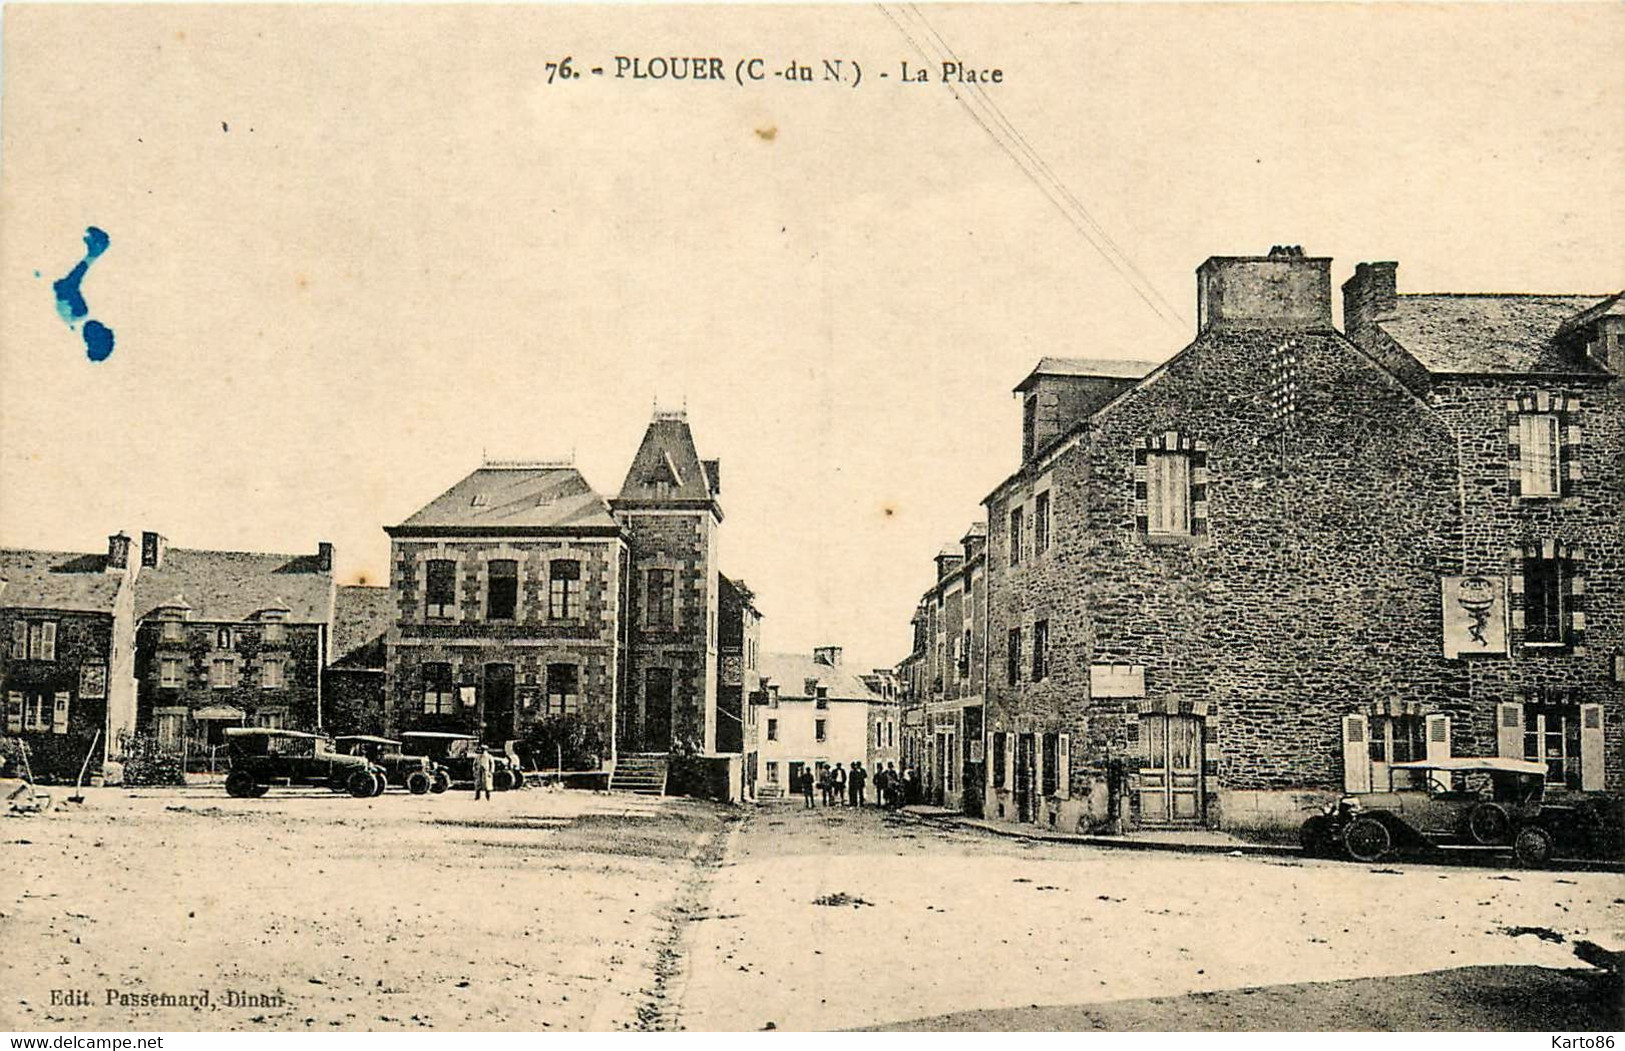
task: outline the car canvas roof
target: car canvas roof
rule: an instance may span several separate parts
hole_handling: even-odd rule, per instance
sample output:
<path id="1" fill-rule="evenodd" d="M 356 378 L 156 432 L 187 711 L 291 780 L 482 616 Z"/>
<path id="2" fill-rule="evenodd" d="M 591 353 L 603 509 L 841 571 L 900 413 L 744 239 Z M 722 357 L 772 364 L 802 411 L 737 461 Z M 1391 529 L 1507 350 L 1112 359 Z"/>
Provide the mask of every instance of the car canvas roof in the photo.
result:
<path id="1" fill-rule="evenodd" d="M 305 732 L 263 727 L 226 727 L 225 734 L 233 736 L 246 736 L 250 735 L 271 736 L 294 738 L 321 739 L 323 735 L 314 734 Z"/>
<path id="2" fill-rule="evenodd" d="M 1546 764 L 1535 761 L 1502 757 L 1455 757 L 1446 759 L 1391 764 L 1390 770 L 1426 770 L 1506 772 L 1544 775 L 1547 771 Z"/>
<path id="3" fill-rule="evenodd" d="M 345 742 L 357 742 L 387 744 L 398 744 L 399 741 L 392 739 L 383 737 L 368 735 L 343 735 L 335 738 L 336 741 Z"/>
<path id="4" fill-rule="evenodd" d="M 402 738 L 410 737 L 444 739 L 479 740 L 473 735 L 445 732 L 423 731 L 408 731 L 401 734 Z"/>

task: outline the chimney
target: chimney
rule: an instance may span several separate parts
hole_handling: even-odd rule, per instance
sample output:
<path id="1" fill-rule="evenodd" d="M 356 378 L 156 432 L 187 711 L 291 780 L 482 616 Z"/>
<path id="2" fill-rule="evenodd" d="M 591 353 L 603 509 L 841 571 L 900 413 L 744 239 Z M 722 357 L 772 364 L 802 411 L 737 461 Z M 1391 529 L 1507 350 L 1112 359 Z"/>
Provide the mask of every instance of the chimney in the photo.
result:
<path id="1" fill-rule="evenodd" d="M 317 566 L 319 572 L 329 573 L 332 571 L 333 545 L 329 542 L 319 542 L 317 548 Z"/>
<path id="2" fill-rule="evenodd" d="M 814 649 L 813 653 L 815 662 L 837 668 L 842 662 L 842 646 L 821 646 Z"/>
<path id="3" fill-rule="evenodd" d="M 1343 301 L 1343 327 L 1352 342 L 1362 344 L 1376 322 L 1393 316 L 1397 308 L 1397 261 L 1358 263 L 1353 275 L 1342 285 Z"/>
<path id="4" fill-rule="evenodd" d="M 1198 334 L 1213 330 L 1278 330 L 1329 331 L 1333 329 L 1329 257 L 1307 257 L 1300 246 L 1273 246 L 1267 256 L 1209 258 L 1197 270 Z"/>
<path id="5" fill-rule="evenodd" d="M 121 531 L 108 537 L 108 548 L 106 569 L 110 571 L 123 572 L 128 569 L 131 538 L 125 532 Z"/>
<path id="6" fill-rule="evenodd" d="M 143 530 L 142 537 L 141 567 L 157 570 L 162 569 L 167 543 L 166 538 L 155 532 Z"/>

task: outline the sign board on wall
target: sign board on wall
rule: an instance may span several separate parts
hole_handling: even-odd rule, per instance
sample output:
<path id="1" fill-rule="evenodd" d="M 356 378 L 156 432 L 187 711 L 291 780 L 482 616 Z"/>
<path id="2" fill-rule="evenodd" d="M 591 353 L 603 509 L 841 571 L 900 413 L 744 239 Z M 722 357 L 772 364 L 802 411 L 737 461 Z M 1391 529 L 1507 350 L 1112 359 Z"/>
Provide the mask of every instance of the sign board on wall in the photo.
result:
<path id="1" fill-rule="evenodd" d="M 1090 697 L 1095 698 L 1108 698 L 1117 697 L 1128 698 L 1145 696 L 1145 670 L 1143 666 L 1118 664 L 1096 664 L 1090 666 Z"/>
<path id="2" fill-rule="evenodd" d="M 1451 659 L 1478 655 L 1508 655 L 1506 578 L 1473 575 L 1441 577 L 1444 657 Z"/>

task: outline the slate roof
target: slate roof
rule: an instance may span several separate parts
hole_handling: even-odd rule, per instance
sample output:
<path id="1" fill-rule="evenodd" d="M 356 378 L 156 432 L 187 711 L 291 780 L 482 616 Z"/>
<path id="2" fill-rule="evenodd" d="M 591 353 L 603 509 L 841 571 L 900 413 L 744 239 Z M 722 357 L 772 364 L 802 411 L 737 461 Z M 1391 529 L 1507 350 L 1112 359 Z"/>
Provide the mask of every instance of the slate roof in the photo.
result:
<path id="1" fill-rule="evenodd" d="M 569 530 L 596 528 L 617 529 L 605 501 L 573 466 L 506 467 L 485 465 L 476 470 L 389 532 L 422 528 L 479 528 Z"/>
<path id="2" fill-rule="evenodd" d="M 0 580 L 5 581 L 0 593 L 0 605 L 13 608 L 32 608 L 107 613 L 113 613 L 123 575 L 106 571 L 106 554 L 0 548 Z"/>
<path id="3" fill-rule="evenodd" d="M 678 414 L 657 414 L 648 427 L 639 449 L 625 478 L 617 500 L 632 502 L 714 502 L 714 485 L 706 466 L 699 458 L 687 420 Z"/>
<path id="4" fill-rule="evenodd" d="M 140 567 L 136 583 L 136 616 L 138 621 L 163 606 L 184 602 L 190 609 L 189 619 L 206 622 L 239 622 L 249 620 L 266 609 L 286 609 L 291 622 L 315 623 L 329 620 L 333 601 L 332 573 L 319 570 L 316 554 L 304 555 L 185 549 L 171 547 L 164 553 L 162 568 Z"/>
<path id="5" fill-rule="evenodd" d="M 1015 387 L 1015 391 L 1025 390 L 1038 377 L 1044 375 L 1056 376 L 1091 377 L 1138 380 L 1157 367 L 1156 363 L 1122 359 L 1105 359 L 1053 356 L 1045 356 L 1020 384 Z"/>
<path id="6" fill-rule="evenodd" d="M 1406 294 L 1398 296 L 1395 311 L 1377 324 L 1429 372 L 1449 374 L 1554 373 L 1600 373 L 1599 366 L 1556 341 L 1560 328 L 1577 315 L 1603 305 L 1607 297 L 1586 295 L 1443 294 Z"/>
<path id="7" fill-rule="evenodd" d="M 382 668 L 384 664 L 384 639 L 398 612 L 387 587 L 351 585 L 336 588 L 333 645 L 336 664 L 351 667 Z"/>
<path id="8" fill-rule="evenodd" d="M 778 687 L 782 698 L 805 697 L 805 680 L 817 679 L 819 685 L 827 687 L 829 700 L 884 702 L 884 698 L 873 692 L 860 677 L 841 666 L 833 666 L 816 661 L 810 654 L 765 653 L 760 655 L 758 671 L 763 679 Z"/>

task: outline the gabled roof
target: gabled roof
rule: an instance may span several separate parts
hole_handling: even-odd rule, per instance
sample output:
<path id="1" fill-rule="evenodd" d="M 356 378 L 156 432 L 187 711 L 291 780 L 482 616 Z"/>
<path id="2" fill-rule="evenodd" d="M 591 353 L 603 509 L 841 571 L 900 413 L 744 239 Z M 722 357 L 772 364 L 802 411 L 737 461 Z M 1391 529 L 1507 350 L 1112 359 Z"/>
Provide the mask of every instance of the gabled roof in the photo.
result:
<path id="1" fill-rule="evenodd" d="M 566 466 L 527 466 L 513 467 L 485 465 L 471 473 L 398 526 L 385 529 L 391 536 L 421 529 L 444 530 L 458 529 L 569 532 L 583 530 L 617 530 L 604 499 L 592 489 L 577 469 Z"/>
<path id="2" fill-rule="evenodd" d="M 1625 316 L 1625 292 L 1614 295 L 1575 315 L 1565 321 L 1559 328 L 1559 335 L 1564 335 L 1588 325 L 1605 316 Z"/>
<path id="3" fill-rule="evenodd" d="M 829 699 L 833 701 L 862 701 L 884 702 L 884 698 L 873 692 L 859 677 L 841 666 L 834 666 L 817 661 L 809 654 L 764 653 L 759 656 L 759 672 L 765 681 L 778 687 L 782 699 L 805 696 L 805 682 L 810 679 L 816 679 L 819 685 L 827 688 Z"/>
<path id="4" fill-rule="evenodd" d="M 1156 367 L 1156 363 L 1122 359 L 1103 359 L 1072 357 L 1046 356 L 1041 358 L 1036 367 L 1013 389 L 1017 392 L 1025 391 L 1041 376 L 1089 377 L 1135 380 L 1142 378 Z"/>
<path id="5" fill-rule="evenodd" d="M 1603 305 L 1595 295 L 1445 294 L 1400 294 L 1391 315 L 1378 320 L 1377 325 L 1425 368 L 1434 374 L 1506 374 L 1539 373 L 1601 374 L 1600 367 L 1558 342 L 1559 331 L 1575 316 Z"/>
<path id="6" fill-rule="evenodd" d="M 616 504 L 707 505 L 716 507 L 714 478 L 698 455 L 687 420 L 681 413 L 657 413 L 647 428 L 641 445 L 629 469 L 616 500 Z"/>
<path id="7" fill-rule="evenodd" d="M 6 583 L 0 594 L 0 605 L 12 608 L 33 608 L 105 613 L 112 613 L 124 578 L 122 572 L 108 572 L 106 555 L 24 549 L 0 549 L 0 579 Z"/>
<path id="8" fill-rule="evenodd" d="M 285 609 L 291 622 L 313 623 L 329 621 L 332 612 L 333 584 L 331 572 L 319 569 L 317 555 L 304 555 L 167 548 L 160 568 L 141 567 L 136 580 L 136 618 L 141 619 L 160 609 L 183 601 L 190 609 L 190 619 L 206 622 L 238 622 L 250 620 L 266 610 Z"/>
<path id="9" fill-rule="evenodd" d="M 388 587 L 349 585 L 336 589 L 333 641 L 334 665 L 363 668 L 383 668 L 385 659 L 385 636 L 398 615 Z"/>

